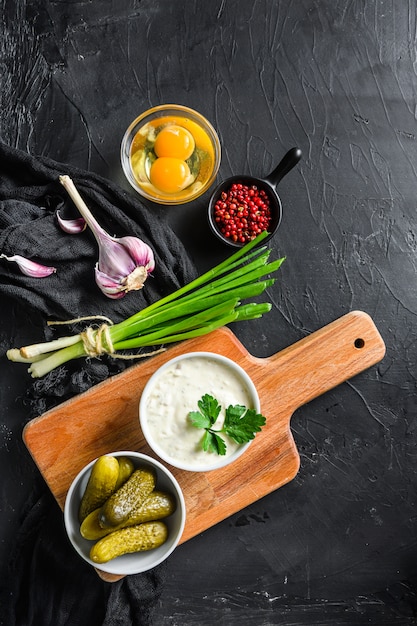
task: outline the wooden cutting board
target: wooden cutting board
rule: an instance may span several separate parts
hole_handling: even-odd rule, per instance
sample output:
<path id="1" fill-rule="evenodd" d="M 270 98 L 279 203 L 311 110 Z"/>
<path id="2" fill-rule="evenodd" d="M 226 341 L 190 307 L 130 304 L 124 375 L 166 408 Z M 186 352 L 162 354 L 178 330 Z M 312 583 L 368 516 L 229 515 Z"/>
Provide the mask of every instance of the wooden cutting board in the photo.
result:
<path id="1" fill-rule="evenodd" d="M 243 456 L 225 468 L 204 473 L 187 472 L 170 467 L 183 489 L 187 511 L 187 519 L 181 542 L 184 542 L 292 480 L 299 469 L 300 459 L 290 428 L 290 419 L 296 409 L 380 361 L 385 353 L 385 345 L 371 318 L 365 312 L 353 311 L 269 358 L 258 358 L 250 355 L 229 328 L 222 328 L 204 337 L 183 342 L 97 385 L 86 392 L 37 417 L 26 425 L 23 434 L 24 441 L 40 471 L 62 509 L 69 486 L 82 467 L 100 455 L 119 450 L 132 450 L 155 456 L 144 440 L 138 421 L 139 400 L 146 382 L 156 369 L 168 360 L 181 353 L 201 350 L 222 354 L 234 360 L 248 372 L 257 388 L 266 425 Z M 122 577 L 98 572 L 104 580 L 113 581 Z"/>

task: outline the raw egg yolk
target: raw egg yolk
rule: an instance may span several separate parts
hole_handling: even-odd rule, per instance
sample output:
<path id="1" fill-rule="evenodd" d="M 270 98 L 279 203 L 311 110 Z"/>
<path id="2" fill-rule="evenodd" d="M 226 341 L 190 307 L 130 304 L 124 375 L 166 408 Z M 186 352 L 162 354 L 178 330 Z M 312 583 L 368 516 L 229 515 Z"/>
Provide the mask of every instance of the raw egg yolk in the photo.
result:
<path id="1" fill-rule="evenodd" d="M 154 148 L 155 154 L 159 157 L 173 157 L 185 161 L 191 156 L 195 148 L 195 142 L 191 133 L 183 127 L 176 125 L 169 125 L 160 131 L 157 136 L 155 141 Z"/>
<path id="2" fill-rule="evenodd" d="M 165 193 L 175 193 L 184 189 L 190 182 L 190 170 L 186 162 L 178 158 L 166 157 L 162 157 L 155 160 L 150 169 L 150 181 L 156 188 Z"/>

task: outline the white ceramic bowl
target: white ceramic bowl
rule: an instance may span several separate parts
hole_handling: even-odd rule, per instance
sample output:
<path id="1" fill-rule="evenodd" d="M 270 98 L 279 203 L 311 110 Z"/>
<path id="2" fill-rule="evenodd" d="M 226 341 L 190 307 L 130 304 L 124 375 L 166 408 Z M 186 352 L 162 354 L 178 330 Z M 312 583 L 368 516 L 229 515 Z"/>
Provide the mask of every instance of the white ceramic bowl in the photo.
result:
<path id="1" fill-rule="evenodd" d="M 206 393 L 217 399 L 224 409 L 231 405 L 241 404 L 260 413 L 260 403 L 258 394 L 254 384 L 245 370 L 234 361 L 220 354 L 208 352 L 189 352 L 172 359 L 159 368 L 150 378 L 144 388 L 139 405 L 139 416 L 141 428 L 146 441 L 155 453 L 165 462 L 179 469 L 197 472 L 219 469 L 233 462 L 243 454 L 251 442 L 239 445 L 227 439 L 227 455 L 223 456 L 213 452 L 205 452 L 200 449 L 204 431 L 189 424 L 187 417 L 190 411 L 198 411 L 198 400 Z M 215 376 L 220 381 L 227 382 L 226 389 L 216 390 Z M 228 388 L 232 380 L 245 391 L 236 390 L 237 397 L 234 390 Z M 208 371 L 199 368 L 202 361 L 213 370 Z M 189 380 L 190 371 L 197 382 L 194 386 Z M 188 373 L 182 371 L 186 366 Z M 164 381 L 162 389 L 158 386 Z M 160 411 L 161 417 L 156 417 Z M 181 449 L 186 446 L 185 452 Z"/>
<path id="2" fill-rule="evenodd" d="M 167 525 L 169 533 L 166 542 L 154 550 L 126 554 L 102 564 L 95 563 L 89 557 L 90 550 L 94 542 L 84 539 L 81 535 L 79 529 L 78 512 L 82 496 L 85 490 L 92 467 L 96 459 L 91 462 L 79 472 L 71 485 L 66 498 L 64 510 L 64 518 L 67 534 L 73 546 L 80 556 L 91 565 L 102 571 L 117 575 L 129 575 L 144 572 L 153 568 L 166 559 L 173 551 L 178 544 L 183 532 L 186 516 L 185 503 L 181 488 L 172 473 L 158 461 L 146 455 L 130 451 L 118 451 L 107 453 L 116 457 L 125 456 L 131 459 L 136 467 L 152 468 L 156 471 L 157 479 L 156 485 L 159 490 L 169 492 L 175 496 L 177 503 L 176 512 L 163 520 Z"/>

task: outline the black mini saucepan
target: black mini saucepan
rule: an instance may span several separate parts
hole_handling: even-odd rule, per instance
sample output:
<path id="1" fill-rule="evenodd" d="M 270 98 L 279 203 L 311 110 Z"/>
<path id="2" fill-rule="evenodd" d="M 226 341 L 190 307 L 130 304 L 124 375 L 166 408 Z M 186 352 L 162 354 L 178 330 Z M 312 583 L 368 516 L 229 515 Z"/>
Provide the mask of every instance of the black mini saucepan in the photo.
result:
<path id="1" fill-rule="evenodd" d="M 213 232 L 221 241 L 230 246 L 237 247 L 241 247 L 245 244 L 225 236 L 221 231 L 215 217 L 215 206 L 217 202 L 222 196 L 222 194 L 226 194 L 234 183 L 241 183 L 250 187 L 255 186 L 259 189 L 264 190 L 268 197 L 271 216 L 271 220 L 268 229 L 269 235 L 261 242 L 264 243 L 273 237 L 282 219 L 282 205 L 281 200 L 277 192 L 277 187 L 283 177 L 291 171 L 299 161 L 302 155 L 301 149 L 293 148 L 288 151 L 274 170 L 269 175 L 264 178 L 259 178 L 246 175 L 237 175 L 224 180 L 214 191 L 210 199 L 208 210 L 208 217 L 210 226 Z"/>

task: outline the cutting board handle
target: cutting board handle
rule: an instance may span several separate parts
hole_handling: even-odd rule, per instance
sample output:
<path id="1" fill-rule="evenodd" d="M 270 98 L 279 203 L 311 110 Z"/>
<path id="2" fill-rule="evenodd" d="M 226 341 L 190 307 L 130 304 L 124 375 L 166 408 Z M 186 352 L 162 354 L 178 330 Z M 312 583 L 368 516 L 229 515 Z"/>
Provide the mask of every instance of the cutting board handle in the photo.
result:
<path id="1" fill-rule="evenodd" d="M 267 359 L 263 366 L 253 372 L 254 381 L 260 392 L 279 387 L 278 398 L 276 398 L 289 418 L 296 409 L 379 362 L 385 354 L 385 344 L 372 319 L 367 313 L 354 310 Z"/>

